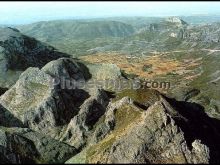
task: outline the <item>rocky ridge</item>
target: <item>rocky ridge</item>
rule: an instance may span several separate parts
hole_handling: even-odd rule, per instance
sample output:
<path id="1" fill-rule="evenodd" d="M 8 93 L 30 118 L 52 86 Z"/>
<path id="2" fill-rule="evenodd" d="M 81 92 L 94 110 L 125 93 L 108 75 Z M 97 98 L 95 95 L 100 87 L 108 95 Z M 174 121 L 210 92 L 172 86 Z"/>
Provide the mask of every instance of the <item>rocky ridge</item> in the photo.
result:
<path id="1" fill-rule="evenodd" d="M 220 140 L 220 124 L 219 120 L 209 117 L 204 111 L 204 107 L 197 103 L 187 102 L 193 97 L 198 95 L 201 91 L 195 90 L 186 91 L 184 97 L 180 96 L 178 100 L 166 96 L 157 91 L 148 89 L 133 89 L 114 92 L 102 88 L 95 87 L 91 88 L 89 82 L 94 79 L 101 80 L 108 78 L 118 79 L 123 77 L 119 68 L 114 65 L 103 65 L 87 64 L 78 59 L 53 57 L 56 59 L 48 58 L 48 61 L 38 61 L 36 66 L 35 56 L 40 55 L 29 55 L 21 51 L 21 55 L 16 54 L 15 58 L 23 57 L 29 65 L 21 67 L 22 60 L 15 66 L 11 63 L 7 63 L 5 53 L 1 61 L 0 66 L 5 68 L 22 70 L 13 81 L 9 89 L 1 88 L 0 105 L 0 161 L 6 163 L 112 163 L 219 163 L 220 151 L 219 138 Z M 20 33 L 15 29 L 9 29 L 10 35 Z M 73 86 L 73 82 L 77 84 L 84 83 L 84 87 Z M 16 45 L 16 41 L 11 44 Z M 106 74 L 102 75 L 103 70 Z"/>
<path id="2" fill-rule="evenodd" d="M 57 58 L 68 56 L 65 54 L 57 51 L 52 47 L 35 39 L 22 34 L 17 29 L 11 28 L 0 28 L 0 83 L 0 87 L 3 88 L 8 88 L 12 86 L 18 79 L 19 75 L 26 69 L 29 67 L 42 67 L 46 64 L 52 60 L 59 59 Z"/>
<path id="3" fill-rule="evenodd" d="M 62 89 L 60 84 L 50 82 L 56 78 L 60 79 L 63 76 L 68 79 L 73 79 L 76 81 L 87 81 L 93 76 L 89 72 L 85 70 L 86 66 L 76 59 L 62 58 L 51 62 L 41 69 L 35 68 L 28 68 L 20 77 L 16 84 L 0 97 L 1 111 L 4 112 L 1 116 L 3 136 L 15 126 L 20 128 L 11 134 L 12 138 L 16 134 L 23 139 L 16 142 L 7 142 L 19 145 L 25 143 L 27 144 L 27 153 L 31 146 L 37 148 L 29 150 L 42 154 L 49 151 L 47 159 L 39 156 L 29 158 L 25 153 L 26 148 L 22 154 L 20 150 L 14 150 L 13 148 L 8 151 L 6 146 L 1 152 L 5 161 L 8 161 L 8 152 L 13 154 L 20 159 L 14 159 L 14 162 L 21 162 L 29 160 L 35 163 L 40 161 L 53 162 L 64 162 L 72 156 L 76 155 L 68 161 L 73 163 L 79 159 L 86 163 L 199 163 L 218 162 L 217 158 L 219 155 L 219 147 L 216 143 L 219 136 L 216 129 L 215 122 L 205 114 L 199 105 L 189 104 L 185 102 L 180 102 L 170 99 L 155 91 L 151 90 L 137 90 L 123 91 L 115 96 L 105 90 L 99 89 Z M 40 148 L 36 138 L 45 138 L 54 139 L 45 145 L 45 151 Z M 9 113 L 18 123 L 8 121 Z M 62 155 L 58 159 L 53 155 L 62 151 Z M 58 144 L 63 145 L 65 142 L 65 146 L 50 148 Z M 212 137 L 207 136 L 210 134 L 216 135 Z M 1 141 L 3 146 L 5 142 Z M 79 157 L 77 153 L 81 154 Z"/>

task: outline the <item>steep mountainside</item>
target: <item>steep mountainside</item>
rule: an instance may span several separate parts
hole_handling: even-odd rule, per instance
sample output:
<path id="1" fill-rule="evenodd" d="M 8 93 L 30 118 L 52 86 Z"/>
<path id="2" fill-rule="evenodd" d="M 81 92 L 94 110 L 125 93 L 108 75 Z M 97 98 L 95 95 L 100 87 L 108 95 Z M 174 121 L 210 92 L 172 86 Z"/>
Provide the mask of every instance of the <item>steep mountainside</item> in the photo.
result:
<path id="1" fill-rule="evenodd" d="M 115 21 L 95 21 L 91 22 L 87 21 L 88 22 L 78 21 L 74 21 L 68 20 L 70 21 L 55 21 L 41 22 L 28 25 L 25 25 L 18 28 L 22 31 L 22 32 L 26 34 L 34 37 L 43 41 L 52 41 L 58 39 L 62 40 L 65 39 L 65 40 L 72 39 L 90 39 L 108 37 L 119 37 L 131 35 L 134 31 L 134 28 L 130 25 L 123 23 Z"/>
<path id="2" fill-rule="evenodd" d="M 105 45 L 115 39 L 132 35 L 134 33 L 135 29 L 133 26 L 126 23 L 116 21 L 108 20 L 97 20 L 93 21 L 89 20 L 78 21 L 74 20 L 59 20 L 61 21 L 56 21 L 40 22 L 32 24 L 16 27 L 19 29 L 25 34 L 36 38 L 41 41 L 46 42 L 62 51 L 72 55 L 73 56 L 79 56 L 87 53 L 88 50 L 93 48 L 97 46 Z"/>
<path id="3" fill-rule="evenodd" d="M 176 17 L 152 19 L 146 19 L 137 17 L 124 19 L 126 18 L 95 19 L 80 21 L 73 21 L 69 20 L 42 22 L 19 27 L 23 33 L 13 28 L 0 28 L 0 162 L 7 163 L 137 163 L 220 163 L 220 158 L 220 87 L 220 69 L 219 65 L 220 55 L 219 45 L 220 27 L 219 23 L 196 25 Z M 171 83 L 168 88 L 161 86 L 157 88 L 145 86 L 148 81 L 159 83 Z M 59 51 L 47 44 L 58 46 Z M 139 90 L 134 83 L 139 80 Z M 70 52 L 70 55 L 58 51 Z M 79 58 L 72 58 L 79 55 Z M 127 84 L 131 85 L 123 88 Z"/>
<path id="4" fill-rule="evenodd" d="M 0 97 L 1 111 L 1 138 L 0 142 L 2 159 L 6 162 L 27 162 L 42 163 L 65 162 L 94 163 L 198 163 L 219 162 L 219 150 L 218 139 L 220 138 L 217 130 L 219 129 L 219 122 L 207 116 L 200 105 L 184 102 L 180 102 L 168 98 L 156 91 L 148 89 L 144 90 L 126 90 L 114 94 L 106 91 L 100 88 L 92 88 L 87 82 L 85 88 L 67 88 L 63 89 L 62 83 L 52 83 L 54 79 L 72 79 L 78 82 L 83 80 L 86 82 L 93 77 L 86 66 L 78 60 L 74 59 L 62 58 L 51 62 L 41 69 L 35 68 L 29 68 L 22 74 L 16 84 L 4 94 Z M 11 160 L 9 155 L 13 155 L 16 159 Z M 72 154 L 73 158 L 69 159 Z"/>
<path id="5" fill-rule="evenodd" d="M 180 17 L 186 20 L 175 17 L 165 18 L 150 18 L 148 19 L 136 17 L 132 18 L 110 18 L 107 20 L 116 20 L 120 22 L 125 22 L 131 25 L 135 31 L 133 34 L 125 37 L 111 37 L 91 39 L 82 39 L 78 40 L 70 39 L 58 40 L 56 39 L 48 42 L 57 47 L 61 50 L 67 52 L 73 56 L 83 56 L 88 55 L 90 56 L 81 59 L 88 61 L 91 59 L 100 63 L 115 63 L 123 70 L 135 70 L 131 73 L 133 76 L 138 75 L 149 75 L 145 78 L 151 77 L 158 72 L 164 72 L 164 76 L 159 75 L 152 78 L 161 79 L 167 81 L 171 81 L 177 89 L 170 92 L 175 94 L 175 97 L 183 97 L 180 95 L 185 95 L 183 88 L 188 88 L 187 85 L 200 90 L 200 94 L 194 97 L 193 101 L 201 103 L 215 116 L 219 116 L 218 114 L 220 107 L 219 100 L 219 75 L 218 73 L 220 69 L 218 64 L 219 58 L 219 44 L 220 38 L 219 23 L 213 23 L 213 21 L 206 25 L 207 19 L 218 20 L 218 17 L 211 17 L 199 16 L 198 18 L 192 17 Z M 143 73 L 140 70 L 142 63 L 144 64 L 147 59 L 152 57 L 152 64 L 153 62 L 153 57 L 159 55 L 158 62 L 163 59 L 163 64 L 162 68 L 158 70 L 154 67 L 154 71 L 150 70 Z M 42 28 L 37 29 L 28 28 L 32 26 L 27 24 L 23 29 L 32 29 L 28 32 L 32 35 L 45 30 Z M 101 19 L 95 19 L 93 20 L 87 20 L 92 28 L 94 22 L 106 22 Z M 63 30 L 69 22 L 63 21 L 63 24 L 58 27 Z M 57 23 L 62 21 L 54 21 L 47 23 L 50 24 Z M 192 19 L 196 21 L 204 24 L 195 24 Z M 173 61 L 173 65 L 169 66 L 170 62 L 166 59 Z M 135 61 L 131 67 L 130 65 L 131 61 Z M 100 30 L 95 26 L 96 31 Z M 209 100 L 204 101 L 208 96 Z M 185 21 L 189 19 L 189 23 Z M 175 67 L 172 70 L 171 66 Z M 181 92 L 176 93 L 176 90 Z M 104 55 L 106 56 L 100 56 L 100 54 Z M 179 64 L 181 66 L 175 66 Z M 179 79 L 174 78 L 175 76 Z M 47 22 L 45 22 L 46 27 Z M 154 66 L 158 64 L 157 62 Z M 164 69 L 164 71 L 159 70 Z"/>
<path id="6" fill-rule="evenodd" d="M 63 53 L 61 53 L 57 51 L 52 47 L 46 44 L 40 42 L 35 39 L 22 34 L 17 29 L 9 28 L 0 28 L 0 83 L 0 87 L 3 88 L 7 88 L 14 84 L 22 72 L 23 71 L 29 67 L 41 67 L 45 65 L 47 63 L 52 60 L 57 59 L 63 56 L 68 56 Z"/>

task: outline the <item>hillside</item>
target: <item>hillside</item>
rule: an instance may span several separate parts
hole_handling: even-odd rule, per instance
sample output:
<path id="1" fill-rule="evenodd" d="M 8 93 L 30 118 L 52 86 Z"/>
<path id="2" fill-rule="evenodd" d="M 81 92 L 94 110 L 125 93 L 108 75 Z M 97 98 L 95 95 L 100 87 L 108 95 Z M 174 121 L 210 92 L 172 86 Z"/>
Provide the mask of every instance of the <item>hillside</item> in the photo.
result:
<path id="1" fill-rule="evenodd" d="M 1 67 L 0 74 L 0 87 L 5 88 L 7 88 L 14 84 L 22 72 L 29 67 L 41 67 L 45 65 L 47 63 L 52 60 L 57 59 L 63 56 L 67 56 L 66 54 L 59 52 L 54 48 L 33 38 L 27 36 L 20 33 L 17 29 L 9 28 L 0 28 L 0 69 Z"/>
<path id="2" fill-rule="evenodd" d="M 220 146 L 218 145 L 219 135 L 216 131 L 219 127 L 219 122 L 207 116 L 204 112 L 200 105 L 186 102 L 181 102 L 168 98 L 156 91 L 148 89 L 144 90 L 126 90 L 119 92 L 113 94 L 100 88 L 91 88 L 88 81 L 86 84 L 89 88 L 77 89 L 62 89 L 60 84 L 51 84 L 49 79 L 54 78 L 60 79 L 64 77 L 68 79 L 73 79 L 77 82 L 84 80 L 86 81 L 94 77 L 95 73 L 89 73 L 90 70 L 80 61 L 76 59 L 61 58 L 50 62 L 41 69 L 37 68 L 30 68 L 23 72 L 16 84 L 0 97 L 0 108 L 1 116 L 0 128 L 1 160 L 5 162 L 18 163 L 16 162 L 47 163 L 63 162 L 72 163 L 146 163 L 198 163 L 219 162 L 219 150 Z M 15 159 L 10 159 L 11 154 Z M 128 146 L 131 150 L 125 150 Z"/>
<path id="3" fill-rule="evenodd" d="M 194 99 L 195 102 L 203 103 L 203 106 L 207 107 L 207 111 L 212 113 L 209 115 L 219 116 L 218 113 L 220 105 L 218 101 L 219 95 L 219 90 L 213 90 L 218 87 L 218 83 L 212 81 L 218 81 L 218 73 L 219 67 L 218 63 L 219 59 L 219 38 L 220 34 L 219 27 L 220 27 L 219 23 L 212 23 L 206 24 L 208 17 L 197 17 L 199 18 L 192 17 L 195 22 L 199 20 L 201 24 L 197 24 L 183 20 L 180 18 L 175 17 L 165 18 L 151 18 L 145 19 L 145 17 L 121 18 L 109 18 L 110 22 L 115 19 L 117 21 L 126 22 L 135 29 L 134 33 L 125 37 L 112 37 L 88 39 L 90 38 L 75 40 L 76 39 L 60 40 L 55 40 L 48 42 L 61 50 L 70 54 L 75 57 L 79 57 L 86 61 L 101 63 L 115 63 L 121 69 L 127 72 L 133 76 L 140 76 L 143 78 L 150 78 L 170 81 L 175 84 L 176 90 L 179 91 L 179 89 L 186 88 L 187 84 L 193 87 L 202 90 L 201 94 Z M 148 72 L 141 70 L 147 63 L 153 64 L 154 71 L 152 69 Z M 106 22 L 101 19 L 90 19 L 92 20 L 87 20 L 92 26 L 94 22 Z M 208 103 L 202 101 L 204 97 L 208 97 Z M 65 27 L 65 20 L 59 28 Z M 158 66 L 158 63 L 162 60 L 163 62 L 162 66 Z M 191 17 L 183 17 L 184 19 L 189 20 Z M 175 95 L 182 96 L 181 92 Z M 217 20 L 217 16 L 212 18 Z M 210 84 L 208 88 L 206 83 Z M 171 94 L 176 92 L 170 91 Z M 179 79 L 175 79 L 176 75 Z"/>
<path id="4" fill-rule="evenodd" d="M 159 49 L 165 51 L 184 49 L 190 49 L 192 44 L 194 48 L 200 47 L 218 49 L 218 23 L 212 23 L 211 25 L 207 25 L 205 20 L 203 24 L 195 25 L 194 23 L 188 22 L 178 18 L 173 17 L 169 18 L 155 18 L 135 17 L 127 18 L 115 17 L 117 18 L 99 19 L 77 20 L 64 20 L 41 22 L 17 27 L 23 32 L 23 33 L 36 38 L 41 41 L 46 42 L 55 47 L 61 51 L 76 57 L 95 52 L 117 51 L 135 54 L 141 54 L 141 52 L 145 52 L 154 51 Z M 183 18 L 189 20 L 188 16 Z"/>
<path id="5" fill-rule="evenodd" d="M 35 23 L 14 28 L 0 28 L 0 162 L 7 163 L 85 163 L 108 164 L 119 163 L 180 164 L 220 163 L 220 158 L 220 77 L 220 49 L 219 45 L 220 37 L 220 24 L 211 22 L 206 24 L 208 18 L 180 17 L 156 18 L 135 17 L 129 18 L 114 17 L 106 19 L 70 20 L 61 20 Z M 156 83 L 157 87 L 146 85 L 150 82 Z M 167 82 L 170 86 L 162 86 Z"/>
<path id="6" fill-rule="evenodd" d="M 74 21 L 68 20 L 66 21 L 55 21 L 41 22 L 23 26 L 19 27 L 20 30 L 24 33 L 39 39 L 43 41 L 52 41 L 58 38 L 62 40 L 63 39 L 67 40 L 70 39 L 90 39 L 108 37 L 121 37 L 131 35 L 134 31 L 133 27 L 127 24 L 115 21 L 92 21 L 94 22 L 86 21 L 88 22 L 80 21 Z"/>

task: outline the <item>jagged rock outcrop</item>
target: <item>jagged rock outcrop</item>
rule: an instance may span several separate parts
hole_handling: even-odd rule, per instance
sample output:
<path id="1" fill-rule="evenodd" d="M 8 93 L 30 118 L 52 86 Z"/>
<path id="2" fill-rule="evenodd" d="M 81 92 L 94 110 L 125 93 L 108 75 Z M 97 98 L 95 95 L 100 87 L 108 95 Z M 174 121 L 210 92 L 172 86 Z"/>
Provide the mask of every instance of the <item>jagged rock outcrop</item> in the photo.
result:
<path id="1" fill-rule="evenodd" d="M 169 17 L 164 20 L 167 22 L 172 23 L 177 25 L 178 26 L 188 25 L 187 24 L 187 23 L 181 19 L 177 17 Z"/>
<path id="2" fill-rule="evenodd" d="M 42 69 L 44 72 L 55 78 L 64 78 L 67 80 L 72 80 L 70 79 L 77 81 L 81 80 L 82 82 L 83 80 L 85 81 L 91 78 L 91 75 L 89 69 L 77 59 L 72 60 L 68 58 L 60 58 L 60 59 L 52 61 L 45 65 Z"/>
<path id="3" fill-rule="evenodd" d="M 108 21 L 85 22 L 61 21 L 43 22 L 20 28 L 37 37 L 56 46 L 61 50 L 68 52 L 75 57 L 88 54 L 101 55 L 106 53 L 110 59 L 111 54 L 120 62 L 115 65 L 102 60 L 106 64 L 100 63 L 100 59 L 90 60 L 99 64 L 84 62 L 78 59 L 62 58 L 68 55 L 59 52 L 54 48 L 25 35 L 13 28 L 0 28 L 0 163 L 62 163 L 66 162 L 71 163 L 202 163 L 220 163 L 220 131 L 219 72 L 218 64 L 219 54 L 219 23 L 213 23 L 209 25 L 195 25 L 189 24 L 176 16 L 171 18 L 145 22 L 138 18 L 139 25 L 134 27 L 120 22 Z M 155 90 L 145 89 L 134 90 L 130 89 L 121 91 L 118 82 L 122 80 L 129 81 L 138 75 L 145 77 L 145 74 L 128 73 L 121 69 L 127 68 L 129 62 L 134 68 L 139 67 L 149 55 L 153 57 L 148 60 L 151 70 L 147 70 L 147 66 L 142 70 L 150 73 L 146 77 L 169 81 L 174 85 L 166 96 Z M 64 24 L 69 31 L 63 31 L 64 36 L 59 31 L 64 27 L 54 26 Z M 111 86 L 105 86 L 108 80 Z M 173 65 L 175 70 L 169 71 Z M 161 60 L 161 66 L 156 64 Z M 53 26 L 48 28 L 45 24 Z M 134 64 L 131 58 L 135 60 Z"/>
<path id="4" fill-rule="evenodd" d="M 86 100 L 84 102 L 81 106 L 80 109 L 79 113 L 73 118 L 71 120 L 62 136 L 61 140 L 66 142 L 71 145 L 79 149 L 85 146 L 88 138 L 91 133 L 93 127 L 100 118 L 100 117 L 104 115 L 106 111 L 106 108 L 109 102 L 109 98 L 106 93 L 102 90 L 97 90 L 95 95 L 92 96 Z"/>
<path id="5" fill-rule="evenodd" d="M 86 77 L 81 70 L 80 66 L 77 65 L 77 62 L 64 58 L 57 61 L 52 62 L 48 64 L 43 68 L 41 70 L 37 68 L 30 68 L 25 71 L 20 77 L 16 84 L 5 93 L 0 99 L 1 104 L 12 114 L 21 121 L 24 125 L 37 131 L 44 129 L 53 127 L 57 126 L 61 126 L 68 123 L 74 115 L 78 114 L 79 107 L 85 99 L 89 97 L 89 93 L 83 90 L 79 89 L 61 89 L 61 81 L 58 85 L 54 80 L 56 78 L 61 78 L 61 74 L 66 81 L 70 78 L 76 79 L 80 77 L 85 80 Z"/>
<path id="6" fill-rule="evenodd" d="M 188 24 L 184 21 L 181 19 L 177 17 L 169 17 L 157 23 L 153 23 L 149 25 L 149 30 L 152 32 L 156 31 L 159 32 L 166 32 L 164 33 L 171 31 L 175 32 L 172 34 L 178 33 L 178 30 L 180 30 L 188 26 Z"/>
<path id="7" fill-rule="evenodd" d="M 89 69 L 77 59 L 61 58 L 50 62 L 41 69 L 32 67 L 29 68 L 21 74 L 18 81 L 0 97 L 0 138 L 0 152 L 2 153 L 0 159 L 4 162 L 21 163 L 23 162 L 38 163 L 44 162 L 49 163 L 65 162 L 64 161 L 79 163 L 79 160 L 85 163 L 214 163 L 219 162 L 220 150 L 220 146 L 218 143 L 220 136 L 220 122 L 211 118 L 204 113 L 204 108 L 195 103 L 185 102 L 200 93 L 196 89 L 187 91 L 181 101 L 169 98 L 161 94 L 157 91 L 148 89 L 126 90 L 116 93 L 108 92 L 102 89 L 97 88 L 88 84 L 90 79 L 97 79 L 96 75 L 90 73 Z M 66 83 L 72 83 L 72 81 L 77 83 L 84 82 L 84 88 L 79 88 L 71 86 L 75 88 L 67 88 Z"/>
<path id="8" fill-rule="evenodd" d="M 209 159 L 209 151 L 208 147 L 203 145 L 198 142 L 198 146 L 202 146 L 203 147 L 193 148 L 192 152 L 188 148 L 186 142 L 184 138 L 184 134 L 181 130 L 175 123 L 170 114 L 166 112 L 170 107 L 164 107 L 164 100 L 160 102 L 157 102 L 141 115 L 141 119 L 137 120 L 122 136 L 123 137 L 118 137 L 112 145 L 109 150 L 109 156 L 107 156 L 107 153 L 104 153 L 102 160 L 108 163 L 207 163 Z M 199 151 L 197 153 L 193 150 Z"/>
<path id="9" fill-rule="evenodd" d="M 32 139 L 35 147 L 38 147 L 39 153 L 33 153 L 33 156 L 41 154 L 42 158 L 38 162 L 44 161 L 48 163 L 58 162 L 62 162 L 65 155 L 56 158 L 57 154 L 62 154 L 61 150 L 66 148 L 60 146 L 60 150 L 57 153 L 51 149 L 51 152 L 46 150 L 50 148 L 52 144 L 42 144 L 49 148 L 43 149 L 39 141 L 43 140 L 44 136 L 56 139 L 70 144 L 74 149 L 75 151 L 82 148 L 86 143 L 86 136 L 89 136 L 89 132 L 100 117 L 104 114 L 109 101 L 109 95 L 103 90 L 94 88 L 94 89 L 87 88 L 83 89 L 73 88 L 62 88 L 67 86 L 61 84 L 70 81 L 76 82 L 81 81 L 86 82 L 91 76 L 86 66 L 75 59 L 62 58 L 57 60 L 49 62 L 48 64 L 41 69 L 37 68 L 29 68 L 24 72 L 21 75 L 16 84 L 0 97 L 0 126 L 11 127 L 29 128 L 39 133 L 40 139 Z M 20 155 L 21 150 L 17 151 L 11 149 L 10 153 L 19 158 L 9 162 L 19 163 L 25 160 L 35 162 L 36 158 L 25 155 Z M 1 158 L 7 163 L 8 157 L 8 145 Z M 30 133 L 27 138 L 32 137 L 30 138 L 38 137 L 38 134 Z M 58 145 L 62 145 L 62 142 L 54 141 L 53 145 Z M 21 145 L 24 141 L 19 141 L 17 145 Z M 32 145 L 27 142 L 27 147 Z M 34 152 L 37 149 L 29 149 Z M 71 152 L 71 158 L 75 152 Z M 27 152 L 25 148 L 23 152 Z M 45 153 L 47 157 L 44 158 Z M 10 143 L 15 143 L 14 141 Z M 64 153 L 69 152 L 69 150 Z"/>
<path id="10" fill-rule="evenodd" d="M 102 140 L 114 129 L 116 122 L 115 114 L 116 110 L 124 106 L 129 105 L 131 104 L 131 106 L 133 102 L 129 97 L 125 97 L 120 100 L 116 102 L 112 103 L 111 103 L 108 105 L 106 113 L 104 118 L 104 122 L 103 122 L 98 125 L 97 126 L 90 141 L 93 145 L 94 144 Z"/>
<path id="11" fill-rule="evenodd" d="M 36 132 L 31 131 L 30 129 L 24 128 L 12 128 L 0 127 L 0 152 L 1 158 L 0 156 L 1 163 L 59 163 L 57 162 L 62 163 L 69 159 L 71 156 L 77 153 L 77 150 L 73 147 L 70 146 L 66 144 L 45 136 Z"/>
<path id="12" fill-rule="evenodd" d="M 29 67 L 42 67 L 47 63 L 50 61 L 63 57 L 67 56 L 66 54 L 58 52 L 54 48 L 32 38 L 22 34 L 17 29 L 11 28 L 0 28 L 0 87 L 5 88 L 7 88 L 14 84 L 17 80 L 22 72 L 23 71 Z"/>
<path id="13" fill-rule="evenodd" d="M 189 103 L 176 101 L 160 95 L 158 100 L 158 96 L 148 97 L 152 99 L 152 100 L 147 109 L 145 108 L 129 97 L 125 97 L 115 102 L 110 102 L 104 115 L 100 119 L 97 124 L 92 135 L 89 140 L 89 145 L 79 154 L 68 161 L 68 163 L 74 162 L 89 163 L 201 163 L 218 162 L 219 146 L 215 144 L 218 143 L 219 134 L 216 128 L 220 124 L 210 118 L 196 105 Z M 211 137 L 207 134 L 214 134 L 216 137 Z M 159 95 L 156 92 L 155 95 Z"/>
<path id="14" fill-rule="evenodd" d="M 7 126 L 17 126 L 14 124 L 7 120 L 8 113 L 19 122 L 18 126 L 27 127 L 39 132 L 50 135 L 50 136 L 65 142 L 80 149 L 86 142 L 86 137 L 89 133 L 89 131 L 99 118 L 105 113 L 106 107 L 109 101 L 109 97 L 105 91 L 97 88 L 88 88 L 86 85 L 86 81 L 92 76 L 86 66 L 75 59 L 63 58 L 50 62 L 41 69 L 37 68 L 28 68 L 20 77 L 16 84 L 0 97 L 0 104 L 4 107 L 1 119 L 2 119 L 3 123 L 7 123 Z M 75 86 L 66 86 L 70 83 L 76 82 L 85 81 L 85 88 L 80 89 Z"/>

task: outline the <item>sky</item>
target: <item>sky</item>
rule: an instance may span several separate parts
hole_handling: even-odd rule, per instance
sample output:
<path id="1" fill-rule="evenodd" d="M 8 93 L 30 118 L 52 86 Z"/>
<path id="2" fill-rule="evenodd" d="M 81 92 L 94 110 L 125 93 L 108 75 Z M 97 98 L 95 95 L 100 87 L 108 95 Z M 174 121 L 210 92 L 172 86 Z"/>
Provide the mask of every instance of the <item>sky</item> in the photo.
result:
<path id="1" fill-rule="evenodd" d="M 45 2 L 40 1 L 24 2 L 25 1 L 4 2 L 0 1 L 0 24 L 23 24 L 35 22 L 39 21 L 43 21 L 59 19 L 65 19 L 92 18 L 112 17 L 119 16 L 143 16 L 147 17 L 162 16 L 178 16 L 201 15 L 220 15 L 220 2 L 182 2 L 174 2 L 170 1 L 162 2 L 148 2 L 141 1 L 137 2 L 121 2 L 113 2 L 115 1 L 101 2 L 96 1 L 90 2 L 79 2 L 72 2 L 68 1 L 64 2 L 60 1 L 49 2 L 43 1 Z"/>

